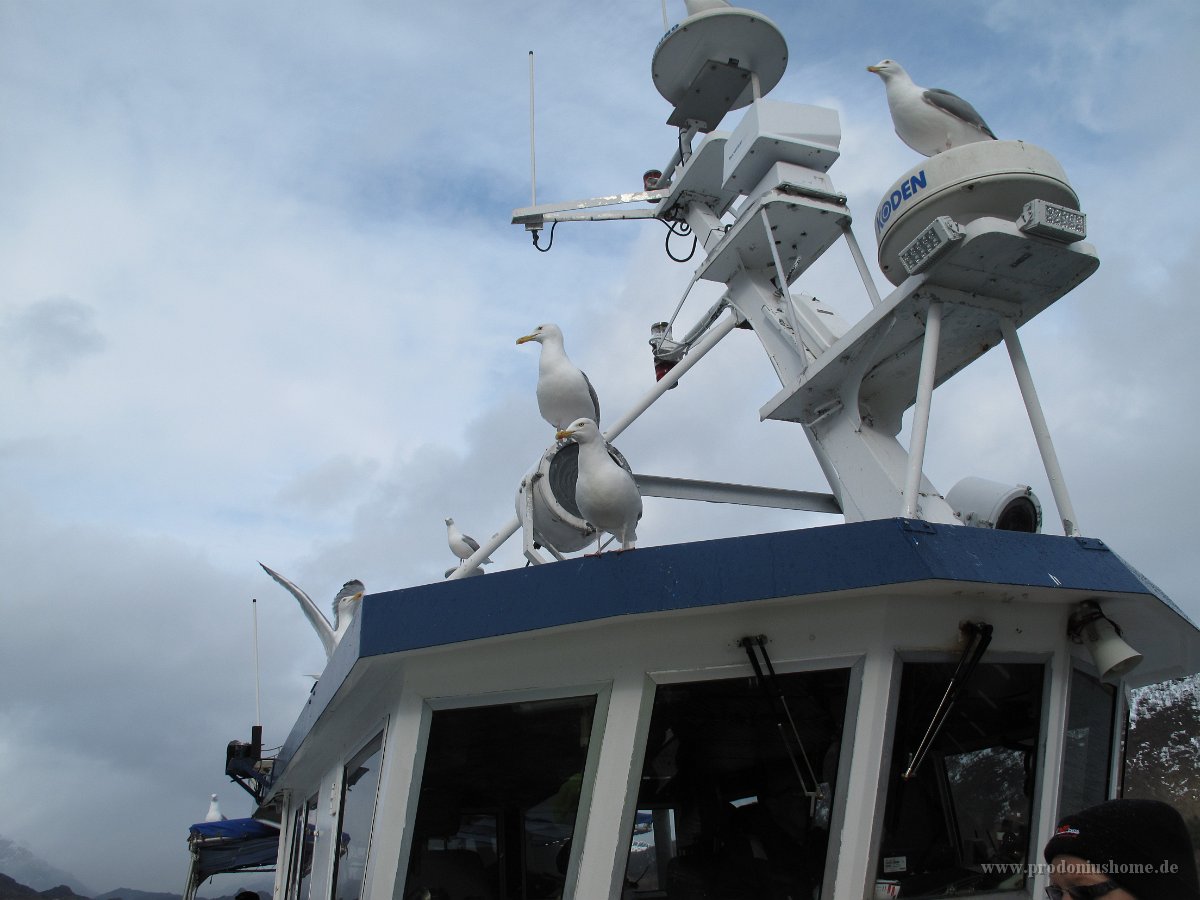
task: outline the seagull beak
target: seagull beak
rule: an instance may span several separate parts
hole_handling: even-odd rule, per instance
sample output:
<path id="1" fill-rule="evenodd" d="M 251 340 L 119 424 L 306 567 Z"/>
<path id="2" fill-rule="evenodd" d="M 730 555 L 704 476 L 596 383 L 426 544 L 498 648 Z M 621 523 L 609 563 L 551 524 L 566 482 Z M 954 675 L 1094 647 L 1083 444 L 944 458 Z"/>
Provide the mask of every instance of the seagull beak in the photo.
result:
<path id="1" fill-rule="evenodd" d="M 556 432 L 556 439 L 561 440 L 571 436 L 576 433 L 569 429 L 564 429 Z"/>
<path id="2" fill-rule="evenodd" d="M 529 341 L 534 340 L 534 335 L 530 334 L 521 337 L 516 340 L 516 344 L 519 345 Z"/>
<path id="3" fill-rule="evenodd" d="M 871 65 L 866 67 L 867 71 L 878 74 L 881 71 L 879 67 L 875 65 Z"/>

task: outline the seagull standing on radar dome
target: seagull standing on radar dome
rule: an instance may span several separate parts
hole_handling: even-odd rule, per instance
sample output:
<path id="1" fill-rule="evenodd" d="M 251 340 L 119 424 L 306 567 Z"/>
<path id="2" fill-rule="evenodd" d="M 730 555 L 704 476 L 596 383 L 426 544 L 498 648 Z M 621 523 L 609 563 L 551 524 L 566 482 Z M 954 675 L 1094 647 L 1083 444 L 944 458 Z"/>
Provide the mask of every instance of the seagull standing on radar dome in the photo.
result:
<path id="1" fill-rule="evenodd" d="M 581 516 L 597 530 L 597 555 L 599 555 L 602 532 L 609 532 L 621 541 L 621 550 L 633 549 L 636 538 L 636 526 L 642 515 L 642 498 L 632 474 L 615 461 L 608 451 L 607 445 L 595 422 L 582 417 L 555 435 L 558 440 L 573 436 L 579 446 L 576 500 Z"/>
<path id="2" fill-rule="evenodd" d="M 932 156 L 949 149 L 974 142 L 998 139 L 971 104 L 951 92 L 935 88 L 924 88 L 915 84 L 901 65 L 893 60 L 886 59 L 866 69 L 880 76 L 884 83 L 889 107 L 896 133 L 906 145 L 926 156 Z"/>
<path id="3" fill-rule="evenodd" d="M 455 524 L 453 518 L 445 518 L 449 546 L 455 556 L 464 561 L 481 548 L 479 543 L 472 537 L 463 533 Z M 493 562 L 490 558 L 486 558 L 481 564 Z"/>
<path id="4" fill-rule="evenodd" d="M 564 350 L 562 331 L 554 324 L 541 324 L 531 333 L 517 339 L 518 345 L 531 341 L 541 344 L 538 381 L 536 391 L 538 406 L 542 417 L 556 429 L 563 429 L 581 417 L 598 423 L 600 413 L 598 397 L 586 375 L 570 361 Z"/>

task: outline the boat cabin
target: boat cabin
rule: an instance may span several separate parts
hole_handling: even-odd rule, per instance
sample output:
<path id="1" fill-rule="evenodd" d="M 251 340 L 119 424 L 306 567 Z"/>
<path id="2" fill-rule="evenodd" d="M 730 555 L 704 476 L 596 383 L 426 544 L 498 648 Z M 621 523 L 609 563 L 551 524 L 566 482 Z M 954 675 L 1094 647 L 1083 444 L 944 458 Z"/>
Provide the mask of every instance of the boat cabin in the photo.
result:
<path id="1" fill-rule="evenodd" d="M 276 895 L 281 900 L 651 898 L 1039 896 L 1044 879 L 1035 865 L 1059 815 L 1112 796 L 1120 770 L 1125 687 L 1194 671 L 1200 661 L 1197 632 L 1175 607 L 1100 541 L 891 519 L 616 553 L 368 596 L 281 752 L 265 802 L 282 822 Z M 1109 660 L 1082 620 L 1094 609 L 1121 630 L 1119 670 L 1136 654 L 1142 661 L 1125 680 L 1097 670 Z"/>

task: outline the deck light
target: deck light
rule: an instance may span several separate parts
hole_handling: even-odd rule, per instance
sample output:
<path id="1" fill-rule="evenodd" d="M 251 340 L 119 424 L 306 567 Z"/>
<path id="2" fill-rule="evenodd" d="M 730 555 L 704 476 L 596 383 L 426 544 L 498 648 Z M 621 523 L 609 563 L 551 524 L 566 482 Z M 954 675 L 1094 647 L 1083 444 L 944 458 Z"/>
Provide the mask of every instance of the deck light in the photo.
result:
<path id="1" fill-rule="evenodd" d="M 1144 657 L 1123 640 L 1119 626 L 1104 614 L 1096 600 L 1086 600 L 1079 604 L 1068 621 L 1068 635 L 1074 642 L 1085 644 L 1102 679 L 1119 677 L 1134 669 Z"/>
<path id="2" fill-rule="evenodd" d="M 1022 232 L 1047 238 L 1066 243 L 1072 243 L 1086 238 L 1086 215 L 1078 210 L 1039 199 L 1035 199 L 1026 203 L 1017 224 Z"/>
<path id="3" fill-rule="evenodd" d="M 949 216 L 938 216 L 899 253 L 900 260 L 909 275 L 918 273 L 949 250 L 953 245 L 964 237 L 964 233 L 960 226 Z"/>

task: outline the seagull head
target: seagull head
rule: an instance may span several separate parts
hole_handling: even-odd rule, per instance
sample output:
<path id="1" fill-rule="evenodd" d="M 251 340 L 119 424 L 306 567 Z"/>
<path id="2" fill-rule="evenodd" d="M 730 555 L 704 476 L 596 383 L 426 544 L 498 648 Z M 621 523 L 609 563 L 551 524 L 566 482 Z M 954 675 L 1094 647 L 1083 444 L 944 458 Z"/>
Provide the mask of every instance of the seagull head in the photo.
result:
<path id="1" fill-rule="evenodd" d="M 530 333 L 517 339 L 516 344 L 521 344 L 532 341 L 542 343 L 548 339 L 562 342 L 562 333 L 557 325 L 550 323 L 545 323 L 538 326 Z"/>
<path id="2" fill-rule="evenodd" d="M 884 59 L 874 65 L 868 66 L 867 71 L 872 72 L 878 75 L 886 82 L 893 78 L 906 78 L 907 74 L 903 67 L 897 62 L 891 59 Z"/>
<path id="3" fill-rule="evenodd" d="M 577 420 L 566 428 L 556 432 L 556 439 L 560 440 L 570 437 L 574 437 L 578 443 L 589 443 L 602 439 L 597 425 L 592 419 L 582 418 Z"/>
<path id="4" fill-rule="evenodd" d="M 449 517 L 444 520 L 446 525 L 451 527 L 454 523 L 454 519 Z"/>

